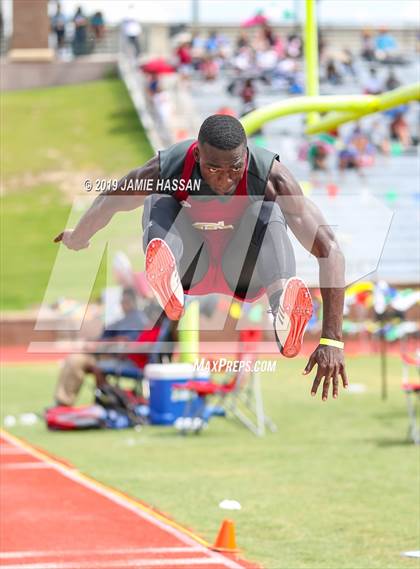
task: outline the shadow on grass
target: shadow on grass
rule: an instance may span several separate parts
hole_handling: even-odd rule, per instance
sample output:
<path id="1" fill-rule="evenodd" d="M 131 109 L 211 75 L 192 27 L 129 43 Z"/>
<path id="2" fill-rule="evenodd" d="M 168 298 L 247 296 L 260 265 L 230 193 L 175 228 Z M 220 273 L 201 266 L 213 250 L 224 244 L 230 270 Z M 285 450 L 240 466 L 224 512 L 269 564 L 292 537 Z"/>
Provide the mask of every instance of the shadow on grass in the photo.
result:
<path id="1" fill-rule="evenodd" d="M 402 408 L 400 409 L 388 410 L 383 412 L 377 413 L 372 414 L 372 417 L 381 421 L 388 422 L 392 421 L 393 420 L 400 420 L 405 418 L 407 414 L 406 409 Z"/>
<path id="2" fill-rule="evenodd" d="M 144 130 L 140 124 L 137 115 L 135 111 L 130 109 L 121 109 L 121 110 L 111 113 L 108 116 L 113 126 L 108 129 L 111 134 L 124 134 L 128 135 L 132 133 L 137 143 L 139 141 L 139 137 L 146 136 Z"/>
<path id="3" fill-rule="evenodd" d="M 395 439 L 385 438 L 377 439 L 374 441 L 377 445 L 378 447 L 385 448 L 398 447 L 402 447 L 417 446 L 407 437 L 406 437 L 402 439 Z"/>
<path id="4" fill-rule="evenodd" d="M 129 94 L 122 80 L 117 79 L 110 82 L 110 90 L 115 99 L 115 108 L 119 109 L 109 115 L 110 123 L 109 133 L 113 134 L 124 134 L 134 142 L 139 147 L 140 155 L 148 155 L 147 160 L 153 156 L 153 150 L 142 125 L 139 120 L 137 113 L 133 105 Z"/>

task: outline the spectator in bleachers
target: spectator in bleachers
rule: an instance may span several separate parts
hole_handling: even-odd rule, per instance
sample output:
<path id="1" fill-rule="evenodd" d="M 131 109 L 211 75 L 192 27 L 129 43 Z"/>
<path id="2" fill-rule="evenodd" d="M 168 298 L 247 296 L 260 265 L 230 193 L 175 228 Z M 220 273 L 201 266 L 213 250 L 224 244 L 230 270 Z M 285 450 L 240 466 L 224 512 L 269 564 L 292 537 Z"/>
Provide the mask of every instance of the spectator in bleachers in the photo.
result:
<path id="1" fill-rule="evenodd" d="M 338 85 L 342 83 L 342 77 L 340 72 L 339 71 L 337 63 L 334 59 L 330 59 L 327 61 L 326 68 L 326 78 L 329 83 L 333 85 Z"/>
<path id="2" fill-rule="evenodd" d="M 385 155 L 389 155 L 390 151 L 390 141 L 388 133 L 388 127 L 382 116 L 374 120 L 370 127 L 370 139 L 372 143 L 375 147 L 380 153 Z"/>
<path id="3" fill-rule="evenodd" d="M 216 31 L 211 31 L 206 41 L 205 42 L 205 49 L 207 53 L 207 54 L 215 56 L 219 54 L 220 41 L 218 35 Z"/>
<path id="4" fill-rule="evenodd" d="M 288 36 L 286 49 L 286 53 L 288 57 L 295 59 L 302 57 L 303 45 L 301 37 L 298 34 L 294 33 Z"/>
<path id="5" fill-rule="evenodd" d="M 409 127 L 403 113 L 399 111 L 393 119 L 390 124 L 390 135 L 392 140 L 400 142 L 400 143 L 404 148 L 408 148 L 412 142 Z"/>
<path id="6" fill-rule="evenodd" d="M 312 171 L 327 171 L 327 160 L 329 152 L 326 144 L 319 140 L 315 140 L 309 147 L 307 154 L 308 161 L 310 165 Z"/>
<path id="7" fill-rule="evenodd" d="M 270 83 L 278 62 L 278 56 L 275 50 L 271 46 L 267 46 L 266 49 L 256 52 L 256 62 L 259 74 L 267 83 Z"/>
<path id="8" fill-rule="evenodd" d="M 398 47 L 395 38 L 389 33 L 387 29 L 383 28 L 377 33 L 375 40 L 375 58 L 379 61 L 388 61 L 393 59 L 397 55 L 397 51 Z"/>
<path id="9" fill-rule="evenodd" d="M 361 52 L 361 57 L 365 60 L 370 62 L 375 60 L 375 44 L 371 30 L 363 30 L 361 38 L 362 45 Z"/>
<path id="10" fill-rule="evenodd" d="M 250 47 L 250 42 L 249 37 L 246 31 L 245 30 L 241 30 L 236 42 L 236 51 L 238 51 L 245 47 L 248 48 Z"/>
<path id="11" fill-rule="evenodd" d="M 395 71 L 391 68 L 385 81 L 385 86 L 386 90 L 392 90 L 398 88 L 401 84 L 401 83 L 395 74 Z"/>
<path id="12" fill-rule="evenodd" d="M 218 75 L 219 71 L 219 65 L 216 59 L 211 56 L 207 56 L 203 61 L 200 66 L 200 70 L 203 78 L 207 81 L 212 81 L 216 79 Z"/>
<path id="13" fill-rule="evenodd" d="M 270 25 L 266 22 L 262 27 L 263 35 L 269 47 L 273 47 L 275 46 L 277 41 L 277 37 Z"/>
<path id="14" fill-rule="evenodd" d="M 255 99 L 256 91 L 254 85 L 253 79 L 251 78 L 246 79 L 241 88 L 239 94 L 242 101 L 242 105 L 241 116 L 245 115 L 255 109 L 256 105 L 255 104 Z"/>
<path id="15" fill-rule="evenodd" d="M 354 78 L 357 76 L 356 71 L 354 65 L 354 58 L 353 54 L 350 49 L 346 48 L 345 48 L 342 53 L 343 53 L 342 63 L 344 72 L 348 75 L 352 76 Z"/>
<path id="16" fill-rule="evenodd" d="M 175 53 L 178 60 L 178 72 L 185 78 L 190 77 L 192 70 L 192 63 L 191 42 L 184 42 L 178 46 Z"/>
<path id="17" fill-rule="evenodd" d="M 190 47 L 191 53 L 192 65 L 195 70 L 198 70 L 201 62 L 205 54 L 205 43 L 203 39 L 199 33 L 195 32 L 192 36 Z"/>
<path id="18" fill-rule="evenodd" d="M 251 70 L 255 63 L 255 52 L 248 46 L 242 46 L 234 56 L 231 63 L 234 69 L 239 73 L 245 73 Z"/>
<path id="19" fill-rule="evenodd" d="M 369 72 L 369 76 L 364 85 L 364 94 L 375 95 L 379 94 L 383 92 L 383 85 L 382 81 L 378 78 L 376 68 L 371 68 Z"/>
<path id="20" fill-rule="evenodd" d="M 360 125 L 357 124 L 347 141 L 344 148 L 339 152 L 339 169 L 342 171 L 348 169 L 354 169 L 358 171 L 361 176 L 363 174 L 362 170 L 363 166 L 372 165 L 375 152 L 375 148 L 365 133 L 361 129 Z"/>

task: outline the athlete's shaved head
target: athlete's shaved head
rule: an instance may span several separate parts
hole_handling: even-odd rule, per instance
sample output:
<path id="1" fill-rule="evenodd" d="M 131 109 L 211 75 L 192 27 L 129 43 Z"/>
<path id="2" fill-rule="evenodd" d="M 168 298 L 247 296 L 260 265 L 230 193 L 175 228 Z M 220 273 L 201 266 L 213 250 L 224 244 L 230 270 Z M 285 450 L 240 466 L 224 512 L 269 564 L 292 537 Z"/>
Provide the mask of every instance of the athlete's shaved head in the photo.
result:
<path id="1" fill-rule="evenodd" d="M 206 143 L 211 146 L 220 150 L 232 150 L 247 144 L 247 138 L 243 127 L 239 120 L 231 116 L 216 114 L 208 117 L 201 126 L 198 136 L 198 140 L 202 145 Z"/>

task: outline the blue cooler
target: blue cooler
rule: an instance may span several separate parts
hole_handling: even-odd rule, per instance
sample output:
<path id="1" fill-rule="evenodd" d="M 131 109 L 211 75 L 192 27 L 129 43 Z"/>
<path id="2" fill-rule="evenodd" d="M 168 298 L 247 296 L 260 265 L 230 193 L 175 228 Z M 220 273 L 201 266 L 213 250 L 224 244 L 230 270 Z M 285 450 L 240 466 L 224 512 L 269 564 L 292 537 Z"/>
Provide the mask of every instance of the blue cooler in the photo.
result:
<path id="1" fill-rule="evenodd" d="M 185 403 L 189 397 L 189 393 L 181 389 L 176 390 L 171 388 L 174 383 L 181 384 L 194 379 L 194 368 L 192 364 L 184 363 L 168 363 L 166 364 L 146 364 L 144 371 L 144 378 L 149 381 L 150 397 L 150 420 L 152 424 L 165 425 L 172 425 L 178 417 L 182 417 L 185 407 Z"/>

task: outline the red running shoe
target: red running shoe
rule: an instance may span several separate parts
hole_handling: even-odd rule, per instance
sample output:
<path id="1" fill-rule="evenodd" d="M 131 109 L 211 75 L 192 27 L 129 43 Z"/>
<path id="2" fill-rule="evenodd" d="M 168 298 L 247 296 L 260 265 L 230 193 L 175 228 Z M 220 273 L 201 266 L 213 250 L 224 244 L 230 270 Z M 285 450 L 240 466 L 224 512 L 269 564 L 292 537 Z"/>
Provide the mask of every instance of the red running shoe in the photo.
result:
<path id="1" fill-rule="evenodd" d="M 283 356 L 290 358 L 295 357 L 299 352 L 301 348 L 304 334 L 307 325 L 313 313 L 313 306 L 310 293 L 304 282 L 300 279 L 296 277 L 292 277 L 287 281 L 280 299 L 278 310 L 274 317 L 274 327 L 277 344 Z"/>
<path id="2" fill-rule="evenodd" d="M 170 320 L 179 320 L 183 314 L 184 308 L 184 293 L 173 253 L 165 242 L 158 238 L 150 240 L 146 250 L 146 274 L 147 280 L 160 306 L 161 306 Z"/>

